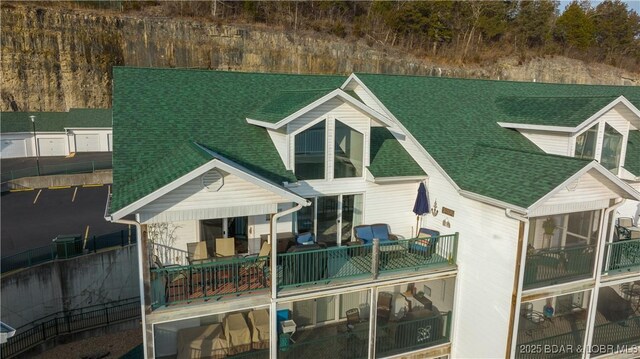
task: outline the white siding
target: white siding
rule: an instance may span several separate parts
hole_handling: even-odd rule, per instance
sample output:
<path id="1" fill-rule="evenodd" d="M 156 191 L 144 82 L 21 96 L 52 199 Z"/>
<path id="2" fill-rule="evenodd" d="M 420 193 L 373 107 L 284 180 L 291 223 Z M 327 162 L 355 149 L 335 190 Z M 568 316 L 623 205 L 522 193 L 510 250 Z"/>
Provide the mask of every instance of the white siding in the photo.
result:
<path id="1" fill-rule="evenodd" d="M 200 177 L 190 181 L 179 188 L 144 206 L 140 211 L 141 220 L 154 222 L 165 221 L 200 219 L 241 216 L 275 212 L 275 205 L 280 202 L 290 202 L 284 198 L 236 176 L 221 171 L 224 175 L 224 184 L 218 192 L 210 192 L 204 189 Z"/>
<path id="2" fill-rule="evenodd" d="M 171 232 L 172 230 L 175 237 L 175 242 L 171 243 L 161 243 L 178 249 L 187 250 L 187 243 L 195 242 L 199 241 L 199 222 L 195 220 L 190 221 L 170 222 L 169 229 Z M 151 241 L 156 240 L 150 236 L 149 238 Z"/>
<path id="3" fill-rule="evenodd" d="M 379 223 L 386 223 L 390 225 L 392 233 L 401 235 L 407 238 L 415 236 L 416 226 L 416 216 L 412 211 L 417 193 L 418 186 L 418 182 L 412 182 L 408 183 L 393 183 L 383 184 L 367 183 L 364 203 L 365 207 L 364 212 L 364 223 L 370 224 Z"/>
<path id="4" fill-rule="evenodd" d="M 381 106 L 379 106 L 377 102 L 366 92 L 364 88 L 357 84 L 353 80 L 352 84 L 347 85 L 347 89 L 353 90 L 356 94 L 363 102 L 363 103 L 381 114 L 385 114 L 386 113 Z M 372 126 L 382 126 L 382 124 L 376 122 L 376 124 L 372 123 Z"/>
<path id="5" fill-rule="evenodd" d="M 33 151 L 33 136 L 29 134 L 3 134 L 0 139 L 1 143 L 1 147 L 0 156 L 3 158 L 13 158 L 28 157 Z"/>
<path id="6" fill-rule="evenodd" d="M 267 130 L 268 133 L 276 149 L 282 160 L 285 165 L 286 169 L 291 170 L 289 162 L 289 158 L 287 148 L 288 148 L 287 137 L 286 133 L 281 132 L 276 130 Z"/>
<path id="7" fill-rule="evenodd" d="M 519 130 L 520 133 L 536 145 L 546 153 L 565 156 L 571 156 L 570 149 L 570 144 L 571 138 L 568 133 L 563 133 L 544 131 Z"/>

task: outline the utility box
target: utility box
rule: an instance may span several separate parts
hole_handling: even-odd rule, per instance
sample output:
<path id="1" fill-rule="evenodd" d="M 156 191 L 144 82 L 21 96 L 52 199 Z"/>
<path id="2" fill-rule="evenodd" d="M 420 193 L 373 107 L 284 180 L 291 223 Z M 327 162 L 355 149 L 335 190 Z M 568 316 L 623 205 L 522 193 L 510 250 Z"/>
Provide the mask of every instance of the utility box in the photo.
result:
<path id="1" fill-rule="evenodd" d="M 83 247 L 82 236 L 79 234 L 75 234 L 71 235 L 59 235 L 52 240 L 56 248 L 57 258 L 68 258 L 80 255 L 83 253 Z"/>

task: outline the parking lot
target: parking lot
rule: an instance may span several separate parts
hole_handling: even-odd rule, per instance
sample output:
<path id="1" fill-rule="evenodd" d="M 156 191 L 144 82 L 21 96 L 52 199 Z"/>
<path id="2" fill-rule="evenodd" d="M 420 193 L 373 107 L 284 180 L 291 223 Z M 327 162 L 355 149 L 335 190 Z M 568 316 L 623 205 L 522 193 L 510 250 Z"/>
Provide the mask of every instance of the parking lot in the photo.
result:
<path id="1" fill-rule="evenodd" d="M 127 229 L 127 225 L 115 224 L 105 221 L 104 215 L 107 198 L 111 185 L 101 185 L 99 186 L 77 186 L 61 188 L 38 189 L 20 192 L 8 192 L 2 193 L 0 206 L 1 214 L 1 253 L 3 257 L 34 248 L 48 245 L 57 236 L 63 234 L 77 234 L 83 237 L 92 237 Z"/>

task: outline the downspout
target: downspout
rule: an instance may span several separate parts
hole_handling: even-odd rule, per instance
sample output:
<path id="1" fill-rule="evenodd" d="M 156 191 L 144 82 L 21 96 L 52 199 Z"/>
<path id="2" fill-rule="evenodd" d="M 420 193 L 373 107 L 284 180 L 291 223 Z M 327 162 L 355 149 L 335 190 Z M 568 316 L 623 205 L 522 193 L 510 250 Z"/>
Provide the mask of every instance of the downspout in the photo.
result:
<path id="1" fill-rule="evenodd" d="M 588 316 L 585 330 L 586 344 L 585 348 L 590 348 L 592 344 L 592 337 L 595 326 L 595 319 L 600 285 L 602 274 L 602 267 L 604 259 L 604 250 L 608 238 L 613 235 L 614 228 L 613 224 L 608 234 L 605 230 L 601 231 L 600 237 L 601 236 L 598 248 L 598 254 L 596 264 L 596 271 L 594 288 L 591 294 L 591 298 Z M 624 198 L 609 208 L 605 210 L 602 220 L 602 227 L 604 227 L 604 223 L 608 220 L 609 215 L 615 210 L 621 206 L 625 201 Z M 587 358 L 591 356 L 587 350 Z"/>
<path id="2" fill-rule="evenodd" d="M 142 229 L 141 225 L 138 221 L 123 219 L 114 220 L 108 213 L 110 198 L 110 193 L 109 195 L 104 215 L 105 220 L 115 223 L 131 225 L 136 226 L 137 244 L 137 253 L 139 269 L 138 273 L 141 313 L 141 318 L 143 334 L 143 358 L 153 358 L 153 353 L 148 353 L 148 340 L 147 336 L 151 333 L 147 333 L 146 324 L 145 295 L 145 283 L 143 271 L 149 266 L 144 266 L 145 260 L 143 253 L 143 246 L 147 245 L 142 241 Z"/>
<path id="3" fill-rule="evenodd" d="M 293 207 L 284 211 L 275 213 L 271 218 L 270 222 L 271 258 L 270 268 L 271 284 L 270 319 L 270 358 L 276 358 L 277 356 L 278 341 L 277 318 L 277 307 L 276 303 L 277 293 L 277 220 L 282 217 L 293 213 L 311 204 L 308 200 L 303 203 L 298 203 Z"/>
<path id="4" fill-rule="evenodd" d="M 515 335 L 514 331 L 516 318 L 516 314 L 519 309 L 519 298 L 521 294 L 521 287 L 520 283 L 521 277 L 521 272 L 523 257 L 523 247 L 525 234 L 525 230 L 529 224 L 529 219 L 525 217 L 515 214 L 513 214 L 512 210 L 507 208 L 505 211 L 505 216 L 512 219 L 519 221 L 518 240 L 514 278 L 510 311 L 507 342 L 505 356 L 507 359 L 512 357 L 513 341 Z"/>

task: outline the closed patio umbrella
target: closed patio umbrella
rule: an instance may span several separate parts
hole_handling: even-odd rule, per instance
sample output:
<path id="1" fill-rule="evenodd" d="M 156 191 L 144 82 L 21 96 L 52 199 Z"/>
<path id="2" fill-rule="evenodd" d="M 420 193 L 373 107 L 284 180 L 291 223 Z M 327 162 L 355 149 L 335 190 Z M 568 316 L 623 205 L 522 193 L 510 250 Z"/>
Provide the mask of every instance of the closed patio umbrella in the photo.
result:
<path id="1" fill-rule="evenodd" d="M 417 217 L 416 230 L 416 237 L 418 234 L 420 226 L 419 225 L 420 217 L 430 212 L 430 208 L 429 201 L 426 188 L 423 181 L 422 183 L 421 181 L 418 191 L 413 210 Z"/>

